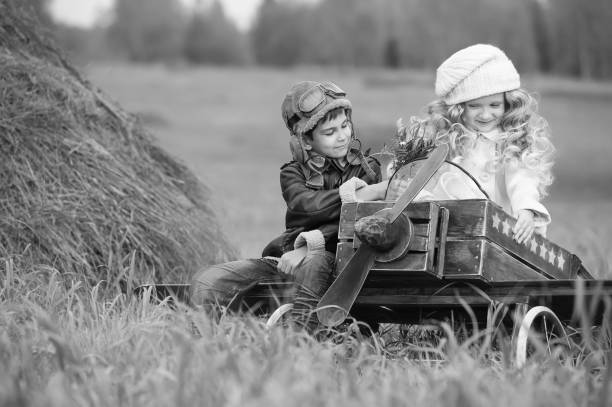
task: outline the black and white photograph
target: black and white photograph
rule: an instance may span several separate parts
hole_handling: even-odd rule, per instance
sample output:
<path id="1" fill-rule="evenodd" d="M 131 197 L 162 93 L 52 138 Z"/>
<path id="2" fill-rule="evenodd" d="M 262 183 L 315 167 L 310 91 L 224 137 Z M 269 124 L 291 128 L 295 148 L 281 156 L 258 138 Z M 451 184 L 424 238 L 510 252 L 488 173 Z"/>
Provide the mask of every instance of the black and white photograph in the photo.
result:
<path id="1" fill-rule="evenodd" d="M 336 406 L 612 406 L 612 1 L 603 0 L 0 0 L 0 406 L 209 406 L 213 407 Z"/>

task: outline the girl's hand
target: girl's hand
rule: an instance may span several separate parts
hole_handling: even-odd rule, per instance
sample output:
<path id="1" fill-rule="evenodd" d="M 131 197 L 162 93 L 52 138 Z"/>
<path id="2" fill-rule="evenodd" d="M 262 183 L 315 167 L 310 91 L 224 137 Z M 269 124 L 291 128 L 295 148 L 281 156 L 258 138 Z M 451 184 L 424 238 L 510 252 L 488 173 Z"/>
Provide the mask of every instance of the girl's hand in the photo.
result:
<path id="1" fill-rule="evenodd" d="M 277 266 L 278 270 L 284 273 L 291 275 L 295 275 L 296 270 L 300 266 L 307 254 L 308 249 L 306 245 L 288 252 L 282 255 L 279 261 Z"/>
<path id="2" fill-rule="evenodd" d="M 535 229 L 534 212 L 530 210 L 526 209 L 518 210 L 518 216 L 517 221 L 513 229 L 514 236 L 513 237 L 518 243 L 522 243 L 528 241 L 531 237 Z"/>
<path id="3" fill-rule="evenodd" d="M 369 201 L 384 200 L 386 191 L 387 190 L 388 180 L 385 180 L 375 184 L 367 185 L 355 191 L 356 198 L 361 201 Z"/>
<path id="4" fill-rule="evenodd" d="M 389 188 L 388 193 L 386 198 L 389 200 L 397 200 L 408 187 L 410 184 L 410 180 L 400 179 L 395 181 L 391 184 L 391 188 Z"/>

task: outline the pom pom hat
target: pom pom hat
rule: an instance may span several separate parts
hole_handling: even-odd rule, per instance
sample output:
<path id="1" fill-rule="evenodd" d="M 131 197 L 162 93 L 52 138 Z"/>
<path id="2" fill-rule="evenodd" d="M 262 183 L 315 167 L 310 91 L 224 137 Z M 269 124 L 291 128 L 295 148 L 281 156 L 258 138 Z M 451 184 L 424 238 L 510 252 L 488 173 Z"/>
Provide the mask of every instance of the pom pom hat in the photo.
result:
<path id="1" fill-rule="evenodd" d="M 315 127 L 320 120 L 329 112 L 337 108 L 343 108 L 347 109 L 347 116 L 349 116 L 352 108 L 351 102 L 346 98 L 346 93 L 332 82 L 327 82 L 304 81 L 294 84 L 286 95 L 281 106 L 281 111 L 284 122 L 292 134 L 302 136 L 307 132 Z"/>
<path id="2" fill-rule="evenodd" d="M 517 89 L 520 87 L 520 77 L 513 64 L 503 51 L 494 46 L 486 44 L 476 44 L 463 49 L 453 54 L 438 67 L 436 74 L 435 90 L 436 96 L 443 100 L 446 104 L 451 105 L 486 96 Z"/>

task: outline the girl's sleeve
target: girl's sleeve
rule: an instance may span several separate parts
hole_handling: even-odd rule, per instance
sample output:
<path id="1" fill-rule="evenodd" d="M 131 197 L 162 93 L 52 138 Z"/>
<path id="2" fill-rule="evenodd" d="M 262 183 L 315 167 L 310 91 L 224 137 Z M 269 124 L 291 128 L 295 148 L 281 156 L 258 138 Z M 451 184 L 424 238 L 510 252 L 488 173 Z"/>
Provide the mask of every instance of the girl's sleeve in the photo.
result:
<path id="1" fill-rule="evenodd" d="M 517 216 L 519 210 L 526 209 L 536 212 L 535 223 L 536 228 L 541 228 L 549 224 L 551 220 L 550 214 L 544 205 L 540 202 L 541 198 L 538 188 L 538 177 L 536 171 L 527 168 L 516 163 L 505 164 L 505 182 L 508 195 L 514 216 Z"/>

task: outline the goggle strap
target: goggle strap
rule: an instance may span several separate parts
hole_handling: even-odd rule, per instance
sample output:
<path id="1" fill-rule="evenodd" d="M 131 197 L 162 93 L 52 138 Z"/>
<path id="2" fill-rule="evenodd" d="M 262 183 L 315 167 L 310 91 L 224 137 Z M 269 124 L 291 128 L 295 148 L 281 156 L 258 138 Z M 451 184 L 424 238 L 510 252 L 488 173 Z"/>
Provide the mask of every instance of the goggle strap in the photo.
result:
<path id="1" fill-rule="evenodd" d="M 347 93 L 342 90 L 342 89 L 332 82 L 328 81 L 324 81 L 326 82 L 322 82 L 320 86 L 324 88 L 324 92 L 329 95 L 331 96 L 338 97 L 345 97 Z"/>

